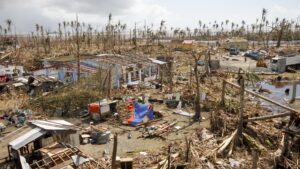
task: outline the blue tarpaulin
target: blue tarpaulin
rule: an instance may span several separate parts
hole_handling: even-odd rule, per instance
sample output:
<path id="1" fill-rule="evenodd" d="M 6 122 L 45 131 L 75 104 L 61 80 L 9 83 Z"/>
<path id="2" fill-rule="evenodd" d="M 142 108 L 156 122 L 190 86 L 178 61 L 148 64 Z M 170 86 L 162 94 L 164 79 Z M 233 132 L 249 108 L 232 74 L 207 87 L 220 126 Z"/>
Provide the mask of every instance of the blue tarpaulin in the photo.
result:
<path id="1" fill-rule="evenodd" d="M 135 126 L 140 123 L 146 118 L 148 117 L 149 120 L 153 120 L 153 106 L 148 104 L 135 103 L 134 106 L 134 113 L 130 118 L 128 121 L 131 125 Z"/>

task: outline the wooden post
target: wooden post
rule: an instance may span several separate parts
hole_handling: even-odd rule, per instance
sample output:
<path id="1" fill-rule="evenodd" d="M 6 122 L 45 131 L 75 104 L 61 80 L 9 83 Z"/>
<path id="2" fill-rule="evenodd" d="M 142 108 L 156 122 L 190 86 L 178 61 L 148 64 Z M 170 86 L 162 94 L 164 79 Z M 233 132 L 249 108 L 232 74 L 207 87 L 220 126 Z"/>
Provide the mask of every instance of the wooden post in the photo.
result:
<path id="1" fill-rule="evenodd" d="M 245 88 L 244 83 L 244 78 L 242 77 L 240 81 L 240 101 L 239 116 L 239 123 L 237 133 L 237 135 L 241 142 L 242 140 L 243 124 L 243 115 L 244 109 L 243 111 L 244 107 L 244 93 L 245 89 L 244 86 Z"/>
<path id="2" fill-rule="evenodd" d="M 257 169 L 257 165 L 259 158 L 259 153 L 257 149 L 252 149 L 252 161 L 253 159 L 252 164 L 252 169 Z"/>
<path id="3" fill-rule="evenodd" d="M 116 169 L 117 168 L 116 165 L 116 161 L 117 147 L 118 137 L 116 133 L 114 136 L 113 149 L 112 156 L 112 160 L 111 169 Z"/>
<path id="4" fill-rule="evenodd" d="M 292 95 L 290 103 L 293 103 L 295 101 L 297 89 L 296 86 L 297 88 L 297 84 L 295 80 L 293 83 Z"/>
<path id="5" fill-rule="evenodd" d="M 167 169 L 171 169 L 171 145 L 169 145 L 168 150 L 168 164 Z"/>
<path id="6" fill-rule="evenodd" d="M 8 149 L 9 161 L 11 161 L 11 150 L 9 145 L 8 144 L 7 149 Z"/>
<path id="7" fill-rule="evenodd" d="M 225 106 L 225 92 L 226 86 L 226 82 L 227 81 L 223 80 L 222 85 L 222 94 L 221 98 L 222 96 L 221 100 L 222 98 L 221 102 L 221 106 Z"/>
<path id="8" fill-rule="evenodd" d="M 109 72 L 107 73 L 109 73 L 108 80 L 108 91 L 107 96 L 109 100 L 111 96 L 111 80 L 112 82 L 111 73 L 111 68 L 109 68 Z"/>

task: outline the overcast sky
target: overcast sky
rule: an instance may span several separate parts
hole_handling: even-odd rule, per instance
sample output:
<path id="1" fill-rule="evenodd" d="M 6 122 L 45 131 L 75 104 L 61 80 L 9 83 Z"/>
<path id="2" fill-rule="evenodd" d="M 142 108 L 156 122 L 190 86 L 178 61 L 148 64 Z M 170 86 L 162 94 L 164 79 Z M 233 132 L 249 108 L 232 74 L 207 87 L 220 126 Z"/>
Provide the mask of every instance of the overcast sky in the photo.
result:
<path id="1" fill-rule="evenodd" d="M 75 20 L 77 12 L 79 17 L 79 22 L 91 23 L 95 29 L 101 30 L 103 25 L 107 22 L 109 13 L 112 13 L 114 22 L 120 21 L 127 24 L 129 28 L 133 26 L 136 21 L 138 26 L 142 27 L 146 21 L 147 25 L 152 23 L 157 27 L 161 19 L 166 20 L 167 28 L 174 27 L 187 28 L 185 27 L 195 28 L 200 20 L 207 23 L 216 21 L 223 21 L 227 19 L 231 22 L 240 23 L 244 20 L 248 23 L 253 23 L 256 19 L 260 17 L 262 8 L 268 9 L 268 19 L 274 19 L 275 17 L 293 19 L 297 19 L 300 15 L 300 0 L 0 0 L 0 24 L 4 27 L 6 19 L 11 18 L 19 33 L 25 33 L 35 31 L 35 24 L 43 25 L 45 29 L 53 30 L 57 30 L 58 22 Z"/>

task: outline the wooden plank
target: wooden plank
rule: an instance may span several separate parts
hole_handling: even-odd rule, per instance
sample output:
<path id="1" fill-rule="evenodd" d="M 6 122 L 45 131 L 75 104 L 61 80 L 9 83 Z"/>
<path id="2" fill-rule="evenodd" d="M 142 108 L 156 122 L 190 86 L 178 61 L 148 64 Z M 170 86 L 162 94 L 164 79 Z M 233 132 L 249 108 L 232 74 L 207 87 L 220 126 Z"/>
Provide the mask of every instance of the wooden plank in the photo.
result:
<path id="1" fill-rule="evenodd" d="M 49 156 L 52 161 L 53 161 L 55 165 L 57 164 L 54 159 L 50 156 Z"/>
<path id="2" fill-rule="evenodd" d="M 63 161 L 66 161 L 59 155 L 58 154 L 58 158 Z"/>
<path id="3" fill-rule="evenodd" d="M 117 149 L 118 137 L 117 132 L 114 136 L 113 149 L 112 156 L 111 169 L 116 169 L 117 167 L 116 168 L 116 163 Z"/>
<path id="4" fill-rule="evenodd" d="M 62 153 L 65 155 L 70 159 L 72 158 L 67 154 L 64 152 Z"/>
<path id="5" fill-rule="evenodd" d="M 65 161 L 53 167 L 50 168 L 52 169 L 60 169 L 64 167 L 73 163 L 73 162 L 70 158 L 70 160 Z"/>

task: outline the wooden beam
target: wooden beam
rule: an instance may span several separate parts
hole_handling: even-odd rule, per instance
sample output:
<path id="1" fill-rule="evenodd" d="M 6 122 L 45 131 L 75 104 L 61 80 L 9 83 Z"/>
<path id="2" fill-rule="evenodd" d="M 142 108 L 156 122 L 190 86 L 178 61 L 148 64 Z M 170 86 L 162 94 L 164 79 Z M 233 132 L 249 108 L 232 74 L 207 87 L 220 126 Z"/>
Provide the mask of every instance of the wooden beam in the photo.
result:
<path id="1" fill-rule="evenodd" d="M 266 97 L 261 95 L 249 90 L 245 89 L 245 92 L 257 97 L 258 97 L 273 104 L 278 106 L 286 110 L 288 110 L 292 112 L 298 114 L 296 115 L 300 115 L 300 111 L 297 110 L 287 106 L 281 104 Z M 238 89 L 240 89 L 240 86 L 231 82 L 226 81 L 227 84 L 229 84 L 234 87 Z"/>
<path id="2" fill-rule="evenodd" d="M 117 168 L 116 165 L 116 161 L 117 149 L 118 137 L 116 133 L 114 136 L 113 148 L 112 157 L 111 169 L 116 169 Z"/>
<path id="3" fill-rule="evenodd" d="M 246 122 L 250 122 L 257 121 L 265 120 L 269 119 L 282 117 L 289 116 L 294 113 L 289 112 L 287 113 L 282 113 L 273 115 L 269 115 L 257 117 L 255 117 L 243 120 Z"/>

